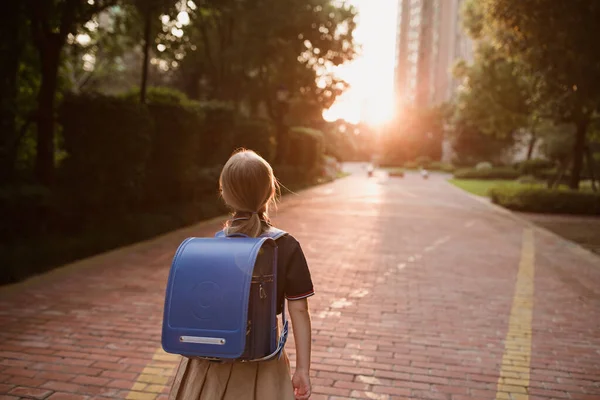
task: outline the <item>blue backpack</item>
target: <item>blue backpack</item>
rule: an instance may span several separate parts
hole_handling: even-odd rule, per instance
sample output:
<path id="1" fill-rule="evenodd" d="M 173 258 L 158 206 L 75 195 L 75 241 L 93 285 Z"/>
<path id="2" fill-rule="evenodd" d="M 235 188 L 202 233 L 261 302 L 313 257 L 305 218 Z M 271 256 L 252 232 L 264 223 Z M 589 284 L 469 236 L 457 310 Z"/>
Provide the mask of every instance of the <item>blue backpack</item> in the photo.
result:
<path id="1" fill-rule="evenodd" d="M 192 358 L 201 358 L 217 362 L 250 361 L 266 361 L 280 356 L 288 336 L 288 323 L 285 313 L 285 303 L 282 314 L 283 328 L 278 336 L 277 314 L 277 249 L 276 240 L 286 235 L 284 231 L 272 227 L 257 239 L 238 234 L 227 236 L 222 230 L 213 238 L 189 238 L 182 242 L 175 254 L 170 271 L 167 285 L 164 309 L 162 333 L 162 347 L 166 352 Z"/>

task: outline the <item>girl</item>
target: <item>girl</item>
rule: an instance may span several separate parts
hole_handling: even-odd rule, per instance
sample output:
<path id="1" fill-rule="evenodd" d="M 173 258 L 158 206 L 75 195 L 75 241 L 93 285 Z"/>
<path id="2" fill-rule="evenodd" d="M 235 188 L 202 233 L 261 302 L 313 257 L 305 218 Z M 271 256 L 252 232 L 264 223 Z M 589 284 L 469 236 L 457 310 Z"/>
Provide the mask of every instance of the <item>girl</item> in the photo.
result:
<path id="1" fill-rule="evenodd" d="M 203 360 L 182 358 L 170 394 L 169 400 L 305 400 L 311 396 L 311 386 L 309 377 L 311 345 L 311 325 L 307 298 L 314 294 L 313 286 L 307 263 L 299 243 L 290 234 L 278 239 L 278 269 L 277 273 L 278 305 L 278 315 L 282 310 L 285 295 L 292 322 L 296 348 L 296 369 L 291 380 L 289 361 L 284 351 L 282 358 L 261 362 L 232 363 L 218 364 Z M 226 234 L 242 233 L 252 237 L 260 236 L 270 225 L 269 211 L 275 204 L 278 184 L 271 167 L 265 160 L 252 151 L 243 150 L 234 154 L 225 165 L 220 176 L 220 191 L 225 202 L 234 212 L 233 217 L 225 225 Z"/>

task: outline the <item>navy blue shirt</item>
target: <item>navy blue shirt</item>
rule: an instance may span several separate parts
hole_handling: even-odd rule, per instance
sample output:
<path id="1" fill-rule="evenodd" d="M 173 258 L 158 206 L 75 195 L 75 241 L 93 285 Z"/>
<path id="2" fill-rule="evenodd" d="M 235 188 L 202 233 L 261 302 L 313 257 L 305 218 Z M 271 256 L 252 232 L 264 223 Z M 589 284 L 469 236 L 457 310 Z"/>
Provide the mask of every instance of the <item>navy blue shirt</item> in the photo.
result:
<path id="1" fill-rule="evenodd" d="M 301 247 L 299 243 L 291 234 L 282 237 L 277 240 L 278 252 L 278 264 L 277 279 L 278 301 L 277 314 L 281 313 L 284 297 L 290 301 L 303 299 L 314 295 L 314 290 L 309 267 Z"/>

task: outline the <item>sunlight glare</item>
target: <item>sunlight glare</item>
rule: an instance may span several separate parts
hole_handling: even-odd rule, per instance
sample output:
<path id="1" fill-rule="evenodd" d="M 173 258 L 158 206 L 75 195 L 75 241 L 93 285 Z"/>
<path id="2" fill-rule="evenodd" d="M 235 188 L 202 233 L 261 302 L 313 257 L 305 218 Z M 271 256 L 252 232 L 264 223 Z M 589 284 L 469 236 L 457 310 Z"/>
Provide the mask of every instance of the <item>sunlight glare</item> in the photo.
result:
<path id="1" fill-rule="evenodd" d="M 354 124 L 360 121 L 377 126 L 384 124 L 394 117 L 394 70 L 397 15 L 397 0 L 349 0 L 358 9 L 357 28 L 354 33 L 355 39 L 362 49 L 354 61 L 337 67 L 333 69 L 336 76 L 347 81 L 350 87 L 344 94 L 337 98 L 333 106 L 329 109 L 324 111 L 323 116 L 328 121 L 343 119 Z"/>
<path id="2" fill-rule="evenodd" d="M 190 23 L 190 19 L 189 14 L 185 11 L 181 11 L 177 16 L 177 20 L 181 25 L 185 26 L 189 24 Z"/>

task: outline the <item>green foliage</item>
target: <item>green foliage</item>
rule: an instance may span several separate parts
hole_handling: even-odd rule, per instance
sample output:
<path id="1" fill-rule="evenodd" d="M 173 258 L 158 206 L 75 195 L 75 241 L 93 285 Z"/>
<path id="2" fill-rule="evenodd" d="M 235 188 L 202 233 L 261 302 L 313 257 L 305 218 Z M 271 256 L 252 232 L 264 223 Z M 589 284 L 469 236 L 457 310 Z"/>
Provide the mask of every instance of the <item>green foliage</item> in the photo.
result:
<path id="1" fill-rule="evenodd" d="M 201 136 L 201 140 L 198 157 L 201 166 L 208 167 L 216 165 L 223 165 L 231 155 L 234 149 L 234 134 L 236 126 L 237 113 L 233 106 L 226 103 L 218 102 L 207 102 L 198 106 L 203 113 L 205 118 Z"/>
<path id="2" fill-rule="evenodd" d="M 582 171 L 585 142 L 590 130 L 590 122 L 600 111 L 600 41 L 589 39 L 599 34 L 600 7 L 596 0 L 580 0 L 573 2 L 546 0 L 483 0 L 481 4 L 486 34 L 497 49 L 507 56 L 523 64 L 528 71 L 534 71 L 541 84 L 538 86 L 539 96 L 555 122 L 566 122 L 575 124 L 575 142 L 572 148 L 572 166 L 570 188 L 577 189 Z"/>
<path id="3" fill-rule="evenodd" d="M 203 122 L 203 114 L 196 108 L 163 102 L 161 103 L 149 103 L 148 106 L 154 127 L 152 131 L 152 151 L 146 168 L 145 191 L 147 201 L 154 205 L 176 204 L 186 199 L 193 200 L 193 191 L 194 177 L 199 164 L 198 150 L 200 142 L 200 136 L 204 133 L 199 129 Z"/>
<path id="4" fill-rule="evenodd" d="M 352 161 L 356 159 L 361 147 L 361 142 L 362 135 L 358 126 L 342 122 L 326 124 L 324 130 L 325 150 L 325 154 L 335 157 L 339 162 Z"/>
<path id="5" fill-rule="evenodd" d="M 568 190 L 554 190 L 538 188 L 497 188 L 490 191 L 491 198 L 494 203 L 515 211 L 543 213 L 573 214 L 590 215 L 600 215 L 600 194 L 591 192 L 580 192 Z"/>
<path id="6" fill-rule="evenodd" d="M 452 164 L 443 162 L 432 162 L 429 166 L 429 170 L 433 171 L 450 172 L 454 172 L 455 168 Z"/>
<path id="7" fill-rule="evenodd" d="M 485 169 L 459 169 L 454 172 L 454 179 L 467 179 L 490 180 L 506 180 L 517 179 L 520 175 L 519 171 L 509 167 L 495 167 L 497 168 Z"/>
<path id="8" fill-rule="evenodd" d="M 528 175 L 553 168 L 555 165 L 554 161 L 543 159 L 533 159 L 529 160 L 525 160 L 514 165 L 519 171 L 523 175 Z"/>
<path id="9" fill-rule="evenodd" d="M 575 129 L 572 125 L 564 124 L 556 125 L 552 124 L 547 126 L 540 133 L 542 140 L 542 151 L 545 156 L 556 163 L 564 164 L 568 164 L 572 158 L 573 149 L 575 141 Z"/>
<path id="10" fill-rule="evenodd" d="M 173 88 L 161 86 L 152 86 L 147 88 L 147 95 L 146 93 L 147 104 L 187 105 L 194 104 L 194 103 L 190 101 L 185 93 Z M 138 101 L 140 96 L 140 89 L 136 88 L 120 96 L 131 101 Z"/>
<path id="11" fill-rule="evenodd" d="M 503 137 L 494 137 L 483 134 L 480 130 L 469 121 L 461 117 L 454 122 L 450 136 L 453 149 L 456 154 L 452 164 L 459 166 L 474 166 L 479 162 L 488 161 L 492 161 L 497 165 L 506 154 L 510 152 L 515 143 L 515 138 L 511 135 Z"/>
<path id="12" fill-rule="evenodd" d="M 539 184 L 544 182 L 542 181 L 541 181 L 533 175 L 522 175 L 524 176 L 520 176 L 517 181 L 522 184 Z"/>
<path id="13" fill-rule="evenodd" d="M 256 152 L 269 162 L 273 162 L 276 150 L 276 140 L 273 126 L 268 120 L 244 118 L 238 118 L 235 128 L 233 143 L 233 149 L 243 148 L 250 149 Z"/>
<path id="14" fill-rule="evenodd" d="M 519 129 L 530 127 L 533 110 L 530 98 L 534 89 L 532 81 L 524 72 L 522 66 L 497 52 L 492 46 L 485 42 L 480 42 L 477 48 L 473 65 L 465 65 L 456 72 L 457 77 L 463 80 L 463 84 L 457 96 L 456 119 L 466 120 L 484 134 L 495 138 L 516 137 L 523 131 Z"/>
<path id="15" fill-rule="evenodd" d="M 489 162 L 483 161 L 476 164 L 475 169 L 479 171 L 484 170 L 489 170 L 493 168 L 493 165 Z"/>
<path id="16" fill-rule="evenodd" d="M 121 99 L 99 95 L 68 96 L 63 103 L 60 116 L 63 127 L 64 143 L 68 156 L 62 167 L 62 185 L 68 197 L 73 201 L 72 210 L 77 214 L 97 217 L 101 215 L 123 213 L 130 206 L 141 199 L 145 168 L 151 150 L 152 120 L 145 106 Z"/>
<path id="17" fill-rule="evenodd" d="M 271 118 L 278 119 L 287 114 L 289 107 L 294 121 L 289 123 L 322 121 L 321 111 L 332 104 L 346 86 L 331 74 L 331 67 L 351 60 L 354 56 L 353 31 L 355 27 L 354 18 L 357 12 L 351 6 L 324 0 L 305 1 L 299 0 L 286 1 L 268 0 L 257 2 L 243 2 L 232 0 L 202 2 L 195 11 L 190 10 L 191 24 L 183 29 L 188 40 L 173 54 L 167 50 L 158 56 L 177 62 L 180 67 L 177 72 L 180 87 L 188 92 L 192 98 L 199 99 L 205 94 L 212 98 L 248 104 L 253 113 L 263 105 Z M 278 93 L 281 88 L 289 94 L 284 108 L 279 102 Z M 320 76 L 325 85 L 317 86 L 316 78 Z M 176 58 L 177 53 L 186 55 L 182 61 Z"/>
<path id="18" fill-rule="evenodd" d="M 526 186 L 516 180 L 488 180 L 466 179 L 452 179 L 448 181 L 463 190 L 476 195 L 484 197 L 489 196 L 490 189 L 499 188 L 510 188 L 515 187 L 517 188 L 530 187 L 530 185 Z M 544 185 L 541 185 L 542 188 Z"/>
<path id="19" fill-rule="evenodd" d="M 428 156 L 420 156 L 415 159 L 416 164 L 420 167 L 427 169 L 429 169 L 429 167 L 431 163 L 431 158 Z"/>
<path id="20" fill-rule="evenodd" d="M 0 225 L 0 239 L 4 242 L 11 242 L 16 241 L 29 234 L 42 232 L 46 229 L 47 216 L 53 205 L 52 193 L 45 187 L 33 185 L 24 185 L 20 186 L 8 186 L 0 188 Z"/>
<path id="21" fill-rule="evenodd" d="M 314 176 L 309 175 L 306 170 L 301 167 L 297 166 L 285 165 L 274 165 L 273 167 L 275 176 L 283 187 L 284 194 L 286 189 L 293 191 L 300 189 L 305 186 L 309 185 Z"/>
<path id="22" fill-rule="evenodd" d="M 215 196 L 198 203 L 172 206 L 162 211 L 154 210 L 150 213 L 141 213 L 135 211 L 119 217 L 118 219 L 111 216 L 102 220 L 98 220 L 75 233 L 60 234 L 52 231 L 31 238 L 32 231 L 28 231 L 25 239 L 21 238 L 17 243 L 1 242 L 0 247 L 0 264 L 3 268 L 0 274 L 0 285 L 17 282 L 35 274 L 106 251 L 151 238 L 196 222 L 203 219 L 213 218 L 226 213 L 221 201 Z M 33 221 L 33 216 L 28 217 Z"/>
<path id="23" fill-rule="evenodd" d="M 295 127 L 290 130 L 290 148 L 294 150 L 290 152 L 288 159 L 288 164 L 292 166 L 304 168 L 305 171 L 312 171 L 319 168 L 322 162 L 322 157 L 324 145 L 323 133 L 317 130 L 301 127 Z"/>

